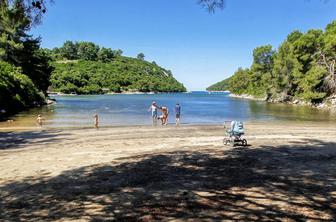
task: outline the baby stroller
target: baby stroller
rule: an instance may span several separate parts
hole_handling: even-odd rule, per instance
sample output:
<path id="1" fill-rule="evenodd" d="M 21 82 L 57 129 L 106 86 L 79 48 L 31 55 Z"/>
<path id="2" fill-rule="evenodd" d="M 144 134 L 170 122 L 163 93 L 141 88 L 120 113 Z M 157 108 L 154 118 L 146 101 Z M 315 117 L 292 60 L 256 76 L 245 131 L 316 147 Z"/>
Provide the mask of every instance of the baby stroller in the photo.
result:
<path id="1" fill-rule="evenodd" d="M 242 138 L 242 137 L 244 134 L 244 129 L 243 122 L 237 121 L 225 121 L 224 123 L 224 127 L 226 136 L 223 140 L 224 145 L 230 145 L 234 146 L 238 144 L 242 145 L 243 146 L 247 146 L 247 140 Z"/>

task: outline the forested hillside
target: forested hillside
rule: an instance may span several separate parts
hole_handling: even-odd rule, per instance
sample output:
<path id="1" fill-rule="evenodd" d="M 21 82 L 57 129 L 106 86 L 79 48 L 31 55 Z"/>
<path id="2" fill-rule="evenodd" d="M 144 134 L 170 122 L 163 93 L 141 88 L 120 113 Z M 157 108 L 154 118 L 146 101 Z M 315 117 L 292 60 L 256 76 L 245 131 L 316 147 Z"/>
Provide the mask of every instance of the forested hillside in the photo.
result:
<path id="1" fill-rule="evenodd" d="M 295 31 L 288 35 L 287 39 L 281 44 L 277 50 L 274 50 L 271 45 L 268 45 L 255 48 L 253 52 L 253 62 L 250 68 L 244 69 L 240 68 L 229 78 L 215 84 L 207 88 L 207 90 L 228 90 L 235 94 L 246 94 L 258 97 L 264 97 L 270 101 L 274 101 L 283 102 L 295 100 L 302 100 L 314 103 L 321 102 L 336 93 L 336 75 L 335 71 L 336 53 L 336 21 L 334 21 L 327 26 L 325 30 L 310 30 L 305 33 L 299 31 Z"/>
<path id="2" fill-rule="evenodd" d="M 98 94 L 106 92 L 127 92 L 131 91 L 150 92 L 182 92 L 186 91 L 185 87 L 173 77 L 171 71 L 163 69 L 154 62 L 151 63 L 144 60 L 145 56 L 143 53 L 139 53 L 136 59 L 122 56 L 122 50 L 113 50 L 109 48 L 100 47 L 92 42 L 76 42 L 66 41 L 62 47 L 51 50 L 45 50 L 54 61 L 53 65 L 57 68 L 53 72 L 51 78 L 51 90 L 64 93 L 89 94 Z"/>

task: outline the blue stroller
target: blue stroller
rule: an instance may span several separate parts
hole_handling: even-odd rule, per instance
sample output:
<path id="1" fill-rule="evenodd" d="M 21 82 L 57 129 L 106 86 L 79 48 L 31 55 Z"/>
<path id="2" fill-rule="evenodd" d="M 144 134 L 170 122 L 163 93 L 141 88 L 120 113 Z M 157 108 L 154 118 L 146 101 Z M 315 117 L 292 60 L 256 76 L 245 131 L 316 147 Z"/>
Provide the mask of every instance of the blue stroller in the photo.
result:
<path id="1" fill-rule="evenodd" d="M 242 146 L 247 146 L 247 140 L 241 137 L 244 135 L 244 127 L 243 122 L 237 121 L 225 121 L 224 123 L 224 127 L 226 136 L 223 140 L 224 145 L 230 145 L 234 146 L 238 144 Z"/>

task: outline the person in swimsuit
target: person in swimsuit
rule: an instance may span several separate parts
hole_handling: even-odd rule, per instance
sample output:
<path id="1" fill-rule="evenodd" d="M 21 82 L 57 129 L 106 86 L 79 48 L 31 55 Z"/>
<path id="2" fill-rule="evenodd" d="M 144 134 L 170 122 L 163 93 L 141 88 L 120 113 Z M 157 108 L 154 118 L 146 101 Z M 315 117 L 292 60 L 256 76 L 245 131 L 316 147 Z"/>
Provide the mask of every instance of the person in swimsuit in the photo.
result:
<path id="1" fill-rule="evenodd" d="M 99 117 L 97 113 L 93 115 L 94 121 L 94 126 L 97 130 L 99 127 Z"/>
<path id="2" fill-rule="evenodd" d="M 39 114 L 36 120 L 37 121 L 37 125 L 40 127 L 44 126 L 43 125 L 43 121 L 46 119 L 43 118 L 41 114 Z"/>
<path id="3" fill-rule="evenodd" d="M 158 109 L 157 105 L 155 101 L 153 101 L 151 106 L 150 106 L 148 111 L 151 111 L 152 117 L 152 126 L 156 126 L 157 124 L 158 115 L 157 114 L 157 109 Z"/>
<path id="4" fill-rule="evenodd" d="M 181 108 L 178 102 L 175 107 L 175 118 L 176 126 L 179 126 L 180 124 L 180 120 Z"/>

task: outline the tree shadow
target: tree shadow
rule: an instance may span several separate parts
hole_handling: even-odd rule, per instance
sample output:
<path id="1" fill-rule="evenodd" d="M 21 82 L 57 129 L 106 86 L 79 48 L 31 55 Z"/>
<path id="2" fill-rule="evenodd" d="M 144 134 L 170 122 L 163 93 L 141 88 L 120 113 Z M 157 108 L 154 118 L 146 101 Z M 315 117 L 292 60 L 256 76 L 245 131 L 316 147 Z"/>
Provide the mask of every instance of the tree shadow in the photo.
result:
<path id="1" fill-rule="evenodd" d="M 60 219 L 65 220 L 72 220 L 81 219 L 95 221 L 106 220 L 131 221 L 174 220 L 172 219 L 211 221 L 229 220 L 234 221 L 336 221 L 336 144 L 315 140 L 305 142 L 311 145 L 294 144 L 290 146 L 266 146 L 254 149 L 240 148 L 234 148 L 228 151 L 223 151 L 210 147 L 198 152 L 189 151 L 169 152 L 158 154 L 133 156 L 128 158 L 120 159 L 118 164 L 113 163 L 86 167 L 64 172 L 56 177 L 28 178 L 22 181 L 8 183 L 0 187 L 0 215 L 3 220 L 47 221 Z"/>
<path id="2" fill-rule="evenodd" d="M 63 131 L 59 130 L 43 130 L 39 131 L 35 131 L 13 132 L 0 132 L 0 150 L 15 149 L 23 148 L 25 144 L 30 144 L 47 143 L 54 142 L 59 139 L 57 137 L 61 136 L 62 135 L 66 135 L 69 133 L 64 133 Z"/>

